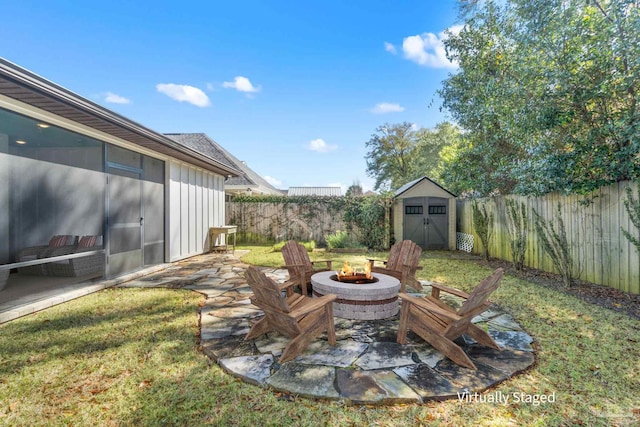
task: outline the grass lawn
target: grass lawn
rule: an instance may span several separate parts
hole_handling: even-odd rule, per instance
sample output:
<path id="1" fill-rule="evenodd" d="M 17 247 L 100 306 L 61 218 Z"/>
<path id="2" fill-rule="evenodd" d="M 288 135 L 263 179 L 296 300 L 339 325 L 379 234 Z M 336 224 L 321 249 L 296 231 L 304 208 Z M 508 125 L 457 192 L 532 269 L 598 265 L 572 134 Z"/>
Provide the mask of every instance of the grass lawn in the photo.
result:
<path id="1" fill-rule="evenodd" d="M 0 425 L 137 425 L 211 425 L 230 426 L 345 425 L 397 426 L 412 425 L 590 425 L 637 425 L 640 421 L 640 321 L 585 302 L 563 293 L 507 276 L 491 299 L 510 312 L 535 340 L 538 362 L 532 369 L 499 385 L 488 393 L 538 395 L 555 393 L 555 403 L 537 404 L 511 401 L 507 404 L 451 401 L 381 407 L 347 406 L 340 402 L 322 402 L 287 396 L 244 383 L 225 373 L 198 350 L 198 307 L 204 300 L 201 295 L 185 290 L 155 289 L 109 289 L 0 326 Z M 476 261 L 457 259 L 450 254 L 429 252 L 423 256 L 421 277 L 469 290 L 491 272 Z M 252 247 L 244 261 L 261 265 L 281 266 L 281 253 L 269 253 L 266 248 Z M 338 266 L 345 258 L 359 267 L 369 255 L 312 253 L 312 260 L 330 256 Z"/>

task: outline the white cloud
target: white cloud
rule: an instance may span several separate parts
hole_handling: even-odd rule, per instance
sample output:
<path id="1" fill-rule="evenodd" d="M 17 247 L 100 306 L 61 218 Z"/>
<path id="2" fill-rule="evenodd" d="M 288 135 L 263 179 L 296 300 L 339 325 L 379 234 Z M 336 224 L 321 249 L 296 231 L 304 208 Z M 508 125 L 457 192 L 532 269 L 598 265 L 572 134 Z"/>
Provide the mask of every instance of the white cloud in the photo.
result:
<path id="1" fill-rule="evenodd" d="M 130 104 L 131 100 L 108 91 L 105 95 L 105 102 L 109 103 L 120 104 Z"/>
<path id="2" fill-rule="evenodd" d="M 385 50 L 386 51 L 392 54 L 397 54 L 397 50 L 395 46 L 392 44 L 388 42 L 384 42 Z"/>
<path id="3" fill-rule="evenodd" d="M 447 59 L 443 42 L 449 35 L 444 31 L 437 34 L 427 33 L 406 37 L 403 41 L 402 48 L 405 58 L 427 67 L 436 68 L 456 68 L 458 64 Z M 449 32 L 455 34 L 459 33 L 463 26 L 456 25 L 448 29 Z"/>
<path id="4" fill-rule="evenodd" d="M 384 103 L 379 103 L 374 106 L 370 111 L 371 113 L 376 114 L 382 114 L 394 112 L 401 112 L 405 110 L 405 108 L 396 103 L 390 103 L 382 102 Z"/>
<path id="5" fill-rule="evenodd" d="M 270 176 L 264 176 L 263 178 L 270 184 L 275 187 L 277 187 L 282 186 L 283 182 L 282 181 Z"/>
<path id="6" fill-rule="evenodd" d="M 318 152 L 323 153 L 331 151 L 337 149 L 337 145 L 328 144 L 322 139 L 318 138 L 318 139 L 313 140 L 308 144 L 308 148 L 309 150 Z"/>
<path id="7" fill-rule="evenodd" d="M 248 78 L 241 76 L 236 76 L 233 82 L 224 82 L 222 86 L 225 88 L 233 88 L 241 92 L 252 93 L 258 92 L 262 89 L 260 87 L 256 87 L 252 84 Z"/>
<path id="8" fill-rule="evenodd" d="M 207 95 L 200 89 L 192 86 L 169 83 L 170 84 L 159 84 L 155 86 L 158 92 L 162 93 L 179 102 L 187 102 L 200 107 L 206 107 L 210 105 L 210 101 Z"/>

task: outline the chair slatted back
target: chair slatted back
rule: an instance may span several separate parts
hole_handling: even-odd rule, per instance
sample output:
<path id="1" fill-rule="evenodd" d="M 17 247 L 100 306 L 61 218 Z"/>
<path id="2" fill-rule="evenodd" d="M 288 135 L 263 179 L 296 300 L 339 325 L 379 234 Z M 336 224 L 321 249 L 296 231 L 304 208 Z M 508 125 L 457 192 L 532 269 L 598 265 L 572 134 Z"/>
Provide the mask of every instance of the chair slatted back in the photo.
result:
<path id="1" fill-rule="evenodd" d="M 299 275 L 313 271 L 313 266 L 306 249 L 303 245 L 293 240 L 289 240 L 282 249 L 283 258 L 286 266 L 298 266 L 294 267 L 288 268 L 290 276 L 293 275 Z"/>
<path id="2" fill-rule="evenodd" d="M 249 267 L 246 272 L 245 276 L 254 294 L 255 304 L 262 308 L 267 307 L 285 313 L 289 313 L 291 310 L 282 294 L 282 292 L 276 283 L 254 267 Z"/>
<path id="3" fill-rule="evenodd" d="M 245 276 L 254 294 L 251 299 L 252 303 L 264 311 L 267 322 L 274 329 L 286 336 L 293 338 L 303 333 L 297 320 L 294 316 L 290 315 L 291 309 L 277 284 L 263 273 L 254 267 L 249 267 L 246 272 Z"/>
<path id="4" fill-rule="evenodd" d="M 499 286 L 504 274 L 503 268 L 500 268 L 496 270 L 488 277 L 478 284 L 469 297 L 458 311 L 457 314 L 462 317 L 466 317 L 475 316 L 475 311 L 484 304 L 489 297 Z"/>
<path id="5" fill-rule="evenodd" d="M 422 249 L 414 242 L 410 240 L 405 240 L 395 244 L 391 247 L 386 268 L 396 271 L 402 271 L 405 264 L 415 266 L 418 264 Z"/>

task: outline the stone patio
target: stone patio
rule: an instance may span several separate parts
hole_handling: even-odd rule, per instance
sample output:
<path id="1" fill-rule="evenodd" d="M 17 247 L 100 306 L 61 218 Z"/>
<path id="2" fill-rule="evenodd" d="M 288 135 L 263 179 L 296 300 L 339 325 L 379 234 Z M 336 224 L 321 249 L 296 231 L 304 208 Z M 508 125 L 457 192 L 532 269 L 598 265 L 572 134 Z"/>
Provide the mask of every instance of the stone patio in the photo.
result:
<path id="1" fill-rule="evenodd" d="M 251 384 L 309 398 L 341 400 L 351 404 L 375 404 L 420 403 L 430 400 L 457 398 L 466 393 L 480 392 L 530 367 L 535 361 L 531 338 L 510 315 L 496 306 L 474 319 L 474 323 L 487 328 L 490 334 L 504 349 L 500 352 L 478 345 L 466 336 L 460 343 L 478 368 L 474 371 L 456 365 L 418 337 L 410 333 L 407 346 L 395 343 L 398 324 L 398 315 L 386 320 L 359 321 L 335 318 L 337 346 L 331 347 L 324 336 L 316 340 L 296 359 L 283 364 L 276 362 L 289 339 L 274 332 L 251 341 L 244 341 L 245 335 L 263 313 L 250 303 L 251 291 L 243 276 L 246 265 L 232 254 L 207 254 L 177 263 L 165 270 L 119 285 L 129 287 L 165 287 L 190 289 L 205 295 L 206 301 L 201 310 L 201 344 L 203 351 L 227 372 Z M 288 278 L 286 270 L 263 269 L 267 275 L 280 283 Z M 424 293 L 430 292 L 429 282 L 423 281 Z M 459 304 L 459 300 L 451 298 L 450 302 Z"/>

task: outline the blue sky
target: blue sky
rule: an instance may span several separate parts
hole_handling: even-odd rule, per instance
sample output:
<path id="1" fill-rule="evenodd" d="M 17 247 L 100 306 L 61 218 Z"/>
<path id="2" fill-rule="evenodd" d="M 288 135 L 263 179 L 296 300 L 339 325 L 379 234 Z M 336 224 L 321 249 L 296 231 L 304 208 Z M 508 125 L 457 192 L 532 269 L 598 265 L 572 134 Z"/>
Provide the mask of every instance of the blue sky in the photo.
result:
<path id="1" fill-rule="evenodd" d="M 457 9 L 455 1 L 380 1 L 286 1 L 276 0 L 225 2 L 216 1 L 148 2 L 115 1 L 105 2 L 59 1 L 49 2 L 25 0 L 5 3 L 1 8 L 4 18 L 0 30 L 0 56 L 5 58 L 149 128 L 161 132 L 205 132 L 277 187 L 342 185 L 343 190 L 357 180 L 368 190 L 375 182 L 366 175 L 366 143 L 379 125 L 407 121 L 429 129 L 448 117 L 439 111 L 440 102 L 436 92 L 442 82 L 456 67 L 446 61 L 439 46 L 445 30 L 456 26 Z"/>

